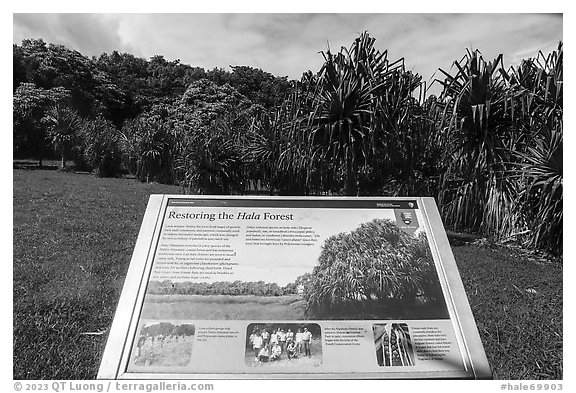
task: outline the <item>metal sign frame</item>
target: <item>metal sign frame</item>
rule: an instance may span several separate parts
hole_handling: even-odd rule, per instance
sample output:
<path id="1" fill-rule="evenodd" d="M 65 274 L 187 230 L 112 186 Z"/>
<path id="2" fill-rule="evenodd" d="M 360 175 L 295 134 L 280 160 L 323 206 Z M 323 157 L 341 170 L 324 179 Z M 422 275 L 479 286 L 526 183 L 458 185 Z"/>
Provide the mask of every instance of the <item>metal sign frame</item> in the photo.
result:
<path id="1" fill-rule="evenodd" d="M 224 196 L 151 195 L 142 223 L 110 332 L 97 377 L 101 379 L 250 379 L 258 378 L 275 379 L 335 378 L 352 379 L 384 378 L 389 379 L 439 379 L 443 378 L 474 379 L 490 379 L 492 375 L 466 294 L 434 199 L 425 197 L 405 198 L 383 197 L 280 197 Z M 148 281 L 150 277 L 155 253 L 169 201 L 180 200 L 213 200 L 234 201 L 243 200 L 258 204 L 259 202 L 281 206 L 283 202 L 336 201 L 355 203 L 359 201 L 371 202 L 375 201 L 398 202 L 409 200 L 416 201 L 422 214 L 424 225 L 458 344 L 464 367 L 460 370 L 398 372 L 390 371 L 385 373 L 365 372 L 323 372 L 306 374 L 285 372 L 279 373 L 230 372 L 214 373 L 196 373 L 128 372 L 128 365 L 136 337 L 140 312 L 143 306 Z"/>

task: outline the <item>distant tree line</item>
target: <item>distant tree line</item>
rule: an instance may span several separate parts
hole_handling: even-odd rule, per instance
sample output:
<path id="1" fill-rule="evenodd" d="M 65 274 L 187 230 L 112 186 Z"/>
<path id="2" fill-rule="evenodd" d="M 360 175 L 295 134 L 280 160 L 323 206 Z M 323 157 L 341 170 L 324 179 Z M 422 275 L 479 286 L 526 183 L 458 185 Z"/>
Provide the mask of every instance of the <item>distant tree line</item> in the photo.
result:
<path id="1" fill-rule="evenodd" d="M 77 168 L 93 169 L 101 176 L 116 176 L 128 172 L 141 180 L 181 185 L 187 193 L 221 194 L 342 195 L 433 196 L 437 200 L 445 225 L 451 229 L 488 235 L 498 239 L 517 239 L 527 245 L 562 254 L 563 190 L 563 44 L 551 53 L 522 61 L 520 65 L 506 68 L 501 56 L 487 62 L 478 50 L 468 50 L 462 59 L 454 62 L 452 73 L 439 69 L 440 96 L 428 96 L 422 77 L 406 69 L 403 59 L 395 60 L 375 47 L 375 39 L 363 32 L 348 48 L 323 52 L 324 63 L 318 72 L 305 71 L 300 80 L 292 81 L 248 66 L 233 66 L 230 71 L 220 69 L 206 70 L 155 56 L 148 60 L 116 52 L 91 59 L 67 48 L 37 40 L 24 40 L 21 45 L 14 45 L 14 157 L 34 157 L 39 160 L 55 154 L 63 160 L 74 159 Z"/>
<path id="2" fill-rule="evenodd" d="M 48 44 L 40 39 L 26 39 L 19 45 L 13 45 L 14 145 L 14 158 L 42 158 L 54 156 L 52 148 L 55 147 L 60 158 L 74 159 L 77 166 L 95 169 L 109 168 L 101 176 L 118 176 L 125 153 L 123 148 L 130 149 L 121 129 L 126 122 L 153 110 L 158 113 L 160 109 L 176 105 L 191 84 L 200 81 L 212 84 L 220 93 L 206 99 L 220 100 L 230 93 L 265 108 L 270 108 L 282 102 L 291 84 L 286 77 L 276 77 L 262 70 L 246 66 L 231 66 L 231 71 L 217 68 L 210 70 L 183 64 L 178 60 L 168 61 L 162 56 L 155 56 L 148 60 L 138 58 L 131 54 L 114 52 L 90 58 L 60 45 Z M 141 154 L 155 155 L 145 149 Z M 100 163 L 102 155 L 107 162 Z"/>
<path id="3" fill-rule="evenodd" d="M 297 294 L 303 290 L 304 286 L 311 279 L 310 273 L 306 273 L 295 280 L 295 281 L 284 286 L 280 286 L 276 283 L 270 283 L 262 281 L 253 282 L 249 282 L 237 280 L 232 282 L 223 281 L 210 283 L 185 281 L 179 282 L 168 280 L 151 280 L 148 285 L 147 293 L 163 295 L 173 295 L 177 294 L 184 295 L 230 295 L 234 296 L 243 295 L 268 296 L 279 296 Z"/>
<path id="4" fill-rule="evenodd" d="M 195 325 L 189 324 L 185 324 L 175 325 L 171 323 L 164 322 L 157 323 L 146 325 L 141 329 L 140 334 L 142 336 L 193 336 L 195 333 Z"/>

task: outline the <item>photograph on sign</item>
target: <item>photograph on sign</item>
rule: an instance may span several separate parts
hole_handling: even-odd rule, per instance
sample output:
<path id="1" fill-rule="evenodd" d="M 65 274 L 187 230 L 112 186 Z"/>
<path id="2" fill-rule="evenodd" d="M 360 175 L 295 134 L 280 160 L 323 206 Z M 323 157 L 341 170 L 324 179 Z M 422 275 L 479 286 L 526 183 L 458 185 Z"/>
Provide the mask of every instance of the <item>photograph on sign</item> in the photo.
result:
<path id="1" fill-rule="evenodd" d="M 322 338 L 320 325 L 316 324 L 304 323 L 300 324 L 290 323 L 256 323 L 248 325 L 247 332 L 248 339 L 246 344 L 245 361 L 247 365 L 252 367 L 283 368 L 288 367 L 292 369 L 318 367 L 322 362 Z"/>

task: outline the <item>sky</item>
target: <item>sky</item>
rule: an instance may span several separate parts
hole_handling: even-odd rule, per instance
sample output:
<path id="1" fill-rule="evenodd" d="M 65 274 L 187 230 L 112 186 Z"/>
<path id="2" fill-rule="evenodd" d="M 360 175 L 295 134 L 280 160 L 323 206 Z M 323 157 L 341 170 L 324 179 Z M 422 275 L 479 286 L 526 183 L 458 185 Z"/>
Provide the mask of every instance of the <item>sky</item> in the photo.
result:
<path id="1" fill-rule="evenodd" d="M 334 53 L 343 46 L 348 47 L 365 30 L 376 39 L 375 47 L 381 51 L 387 50 L 390 61 L 404 58 L 407 69 L 420 74 L 426 82 L 433 80 L 438 67 L 448 71 L 454 61 L 462 58 L 468 48 L 479 49 L 486 59 L 490 60 L 503 53 L 505 65 L 517 65 L 521 59 L 534 56 L 541 50 L 546 54 L 554 50 L 563 38 L 563 14 L 491 14 L 487 13 L 447 14 L 385 13 L 337 13 L 323 14 L 301 13 L 242 13 L 198 14 L 186 13 L 134 14 L 14 13 L 13 18 L 13 43 L 19 44 L 25 38 L 40 38 L 49 43 L 62 44 L 87 56 L 96 56 L 110 51 L 128 52 L 143 58 L 162 55 L 169 61 L 177 59 L 184 63 L 209 69 L 216 67 L 228 69 L 230 65 L 246 65 L 262 69 L 275 75 L 298 79 L 307 70 L 318 71 L 323 63 L 322 52 L 330 48 Z"/>

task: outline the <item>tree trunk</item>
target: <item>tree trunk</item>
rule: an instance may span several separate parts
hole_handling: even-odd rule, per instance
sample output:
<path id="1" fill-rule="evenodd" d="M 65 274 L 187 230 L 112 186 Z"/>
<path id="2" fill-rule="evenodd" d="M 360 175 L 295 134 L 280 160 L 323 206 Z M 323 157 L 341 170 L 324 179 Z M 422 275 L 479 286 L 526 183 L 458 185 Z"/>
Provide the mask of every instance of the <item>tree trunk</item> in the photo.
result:
<path id="1" fill-rule="evenodd" d="M 357 166 L 351 157 L 346 157 L 346 172 L 345 189 L 344 191 L 346 196 L 358 196 L 359 191 L 357 175 Z"/>
<path id="2" fill-rule="evenodd" d="M 61 167 L 62 169 L 66 168 L 66 163 L 65 159 L 64 148 L 61 148 Z"/>

